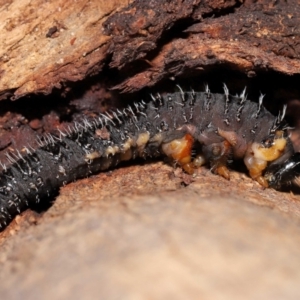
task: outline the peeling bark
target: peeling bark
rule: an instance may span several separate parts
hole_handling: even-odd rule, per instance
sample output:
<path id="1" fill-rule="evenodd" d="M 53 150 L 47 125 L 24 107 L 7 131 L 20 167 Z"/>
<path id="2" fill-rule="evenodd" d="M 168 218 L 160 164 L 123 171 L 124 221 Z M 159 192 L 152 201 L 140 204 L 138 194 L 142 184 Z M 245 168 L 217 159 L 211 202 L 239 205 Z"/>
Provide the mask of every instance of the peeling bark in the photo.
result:
<path id="1" fill-rule="evenodd" d="M 76 1 L 57 0 L 48 2 L 36 0 L 32 1 L 15 0 L 3 3 L 0 9 L 0 22 L 1 26 L 0 35 L 1 42 L 0 47 L 0 95 L 2 99 L 7 98 L 16 99 L 32 93 L 41 93 L 48 94 L 55 88 L 61 88 L 65 82 L 81 80 L 87 76 L 97 73 L 101 70 L 106 57 L 108 37 L 102 34 L 102 24 L 106 17 L 117 8 L 128 3 L 128 1 L 115 0 L 109 1 L 88 1 L 84 0 Z"/>
<path id="2" fill-rule="evenodd" d="M 137 91 L 146 86 L 152 86 L 161 80 L 173 76 L 187 75 L 195 70 L 224 63 L 230 69 L 238 70 L 252 77 L 259 71 L 272 70 L 285 74 L 299 74 L 299 19 L 300 9 L 297 1 L 244 1 L 238 0 L 222 1 L 218 0 L 160 1 L 145 1 L 137 0 L 128 5 L 127 1 L 90 1 L 62 2 L 58 0 L 53 3 L 13 1 L 2 5 L 1 21 L 2 27 L 0 38 L 3 42 L 0 46 L 0 70 L 1 74 L 0 87 L 1 98 L 16 99 L 32 93 L 50 93 L 53 88 L 61 88 L 70 81 L 78 81 L 101 71 L 105 63 L 110 60 L 110 67 L 121 70 L 119 84 L 115 87 L 124 91 Z"/>
<path id="3" fill-rule="evenodd" d="M 110 65 L 113 67 L 122 68 L 126 64 L 138 59 L 145 57 L 148 52 L 157 48 L 157 43 L 160 38 L 178 22 L 182 20 L 190 19 L 195 21 L 201 19 L 203 14 L 207 14 L 234 7 L 239 1 L 229 0 L 231 1 L 207 0 L 203 1 L 199 0 L 177 1 L 138 1 L 133 2 L 132 4 L 110 17 L 104 24 L 105 33 L 112 36 L 112 43 L 109 50 L 113 55 Z"/>
<path id="4" fill-rule="evenodd" d="M 230 69 L 238 70 L 252 77 L 258 72 L 271 70 L 288 75 L 299 74 L 300 37 L 298 33 L 299 29 L 300 9 L 298 2 L 294 0 L 289 2 L 281 1 L 272 2 L 268 1 L 245 1 L 245 3 L 230 1 L 222 3 L 209 1 L 209 6 L 205 1 L 193 2 L 185 2 L 171 9 L 174 16 L 159 1 L 148 4 L 142 1 L 135 1 L 129 8 L 125 8 L 112 16 L 104 23 L 105 31 L 113 36 L 110 51 L 113 55 L 111 66 L 121 69 L 129 65 L 134 61 L 142 59 L 147 62 L 148 66 L 137 72 L 115 87 L 125 92 L 131 92 L 136 91 L 146 86 L 152 86 L 164 78 L 172 76 L 177 77 L 181 75 L 190 73 L 194 70 L 205 69 L 209 66 L 224 64 Z M 180 24 L 179 31 L 171 29 L 178 23 Z"/>

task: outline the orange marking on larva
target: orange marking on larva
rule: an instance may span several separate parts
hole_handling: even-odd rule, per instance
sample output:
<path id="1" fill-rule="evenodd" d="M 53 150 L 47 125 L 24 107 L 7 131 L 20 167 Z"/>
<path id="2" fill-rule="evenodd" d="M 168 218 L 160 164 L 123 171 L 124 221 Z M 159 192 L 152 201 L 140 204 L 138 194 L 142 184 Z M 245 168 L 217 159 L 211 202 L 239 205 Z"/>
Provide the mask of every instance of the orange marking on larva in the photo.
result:
<path id="1" fill-rule="evenodd" d="M 182 149 L 180 153 L 178 153 L 177 160 L 181 163 L 187 163 L 191 161 L 191 153 L 194 141 L 193 137 L 189 134 L 186 134 L 184 137 L 184 141 L 186 142 L 182 144 L 184 144 Z"/>
<path id="2" fill-rule="evenodd" d="M 191 162 L 191 152 L 194 140 L 192 136 L 190 134 L 186 134 L 183 138 L 179 139 L 176 139 L 168 143 L 166 143 L 162 145 L 162 149 L 166 155 L 173 158 L 175 160 L 180 164 L 182 165 Z"/>

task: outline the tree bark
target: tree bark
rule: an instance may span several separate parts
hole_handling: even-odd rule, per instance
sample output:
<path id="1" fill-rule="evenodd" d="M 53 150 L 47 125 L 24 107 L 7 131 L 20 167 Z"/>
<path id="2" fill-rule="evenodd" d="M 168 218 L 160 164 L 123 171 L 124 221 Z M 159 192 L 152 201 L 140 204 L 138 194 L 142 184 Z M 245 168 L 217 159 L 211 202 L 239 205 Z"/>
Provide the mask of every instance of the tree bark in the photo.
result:
<path id="1" fill-rule="evenodd" d="M 3 1 L 0 11 L 0 22 L 1 26 L 0 37 L 0 71 L 1 75 L 0 86 L 0 94 L 2 99 L 8 98 L 15 99 L 34 93 L 49 93 L 55 88 L 61 88 L 66 81 L 78 81 L 92 74 L 98 73 L 102 69 L 103 63 L 107 55 L 107 44 L 110 38 L 102 34 L 102 23 L 113 11 L 127 4 L 128 0 L 94 1 L 82 0 L 78 1 L 58 0 L 46 2 L 37 0 L 33 1 L 14 0 L 9 2 Z"/>
<path id="2" fill-rule="evenodd" d="M 33 298 L 54 299 L 200 299 L 252 299 L 261 297 L 273 299 L 299 299 L 300 258 L 299 196 L 262 188 L 244 173 L 231 172 L 231 181 L 215 176 L 206 168 L 199 168 L 197 176 L 192 177 L 162 162 L 135 162 L 77 182 L 62 188 L 60 195 L 51 207 L 44 212 L 28 210 L 20 215 L 0 234 L 1 296 L 5 299 Z M 296 128 L 293 140 L 300 150 L 299 91 L 299 41 L 300 7 L 298 1 L 243 0 L 179 0 L 167 1 L 153 0 L 75 1 L 57 0 L 48 2 L 15 0 L 1 3 L 0 59 L 0 113 L 0 159 L 8 149 L 21 147 L 35 142 L 37 134 L 47 132 L 80 118 L 119 104 L 119 100 L 137 101 L 146 88 L 162 90 L 175 82 L 201 90 L 204 83 L 209 83 L 217 93 L 225 81 L 235 94 L 247 85 L 250 99 L 258 98 L 260 92 L 267 93 L 265 105 L 278 111 L 276 105 L 289 104 L 287 112 Z"/>

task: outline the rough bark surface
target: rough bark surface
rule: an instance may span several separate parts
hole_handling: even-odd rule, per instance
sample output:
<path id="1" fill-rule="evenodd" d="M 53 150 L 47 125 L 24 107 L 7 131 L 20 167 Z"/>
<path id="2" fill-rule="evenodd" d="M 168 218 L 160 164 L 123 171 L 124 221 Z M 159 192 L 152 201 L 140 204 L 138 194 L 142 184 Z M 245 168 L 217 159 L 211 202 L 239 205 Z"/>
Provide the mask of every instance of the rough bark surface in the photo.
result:
<path id="1" fill-rule="evenodd" d="M 170 1 L 135 1 L 130 5 L 108 19 L 104 25 L 105 33 L 112 36 L 112 44 L 110 51 L 113 55 L 111 66 L 120 68 L 132 61 L 144 57 L 150 51 L 157 48 L 157 41 L 177 22 L 189 18 L 196 20 L 200 20 L 202 15 L 221 11 L 228 8 L 234 7 L 239 1 L 232 0 L 228 1 L 222 1 L 216 0 L 210 1 L 206 0 Z"/>
<path id="2" fill-rule="evenodd" d="M 59 0 L 46 2 L 37 0 L 33 1 L 15 0 L 17 1 L 2 1 L 0 11 L 0 72 L 1 76 L 0 83 L 0 94 L 3 98 L 13 95 L 13 99 L 32 93 L 50 93 L 54 87 L 59 88 L 65 81 L 78 81 L 101 70 L 106 55 L 108 37 L 101 34 L 103 21 L 113 10 L 128 3 L 128 0 L 96 1 L 87 1 L 83 0 L 77 1 Z"/>
<path id="3" fill-rule="evenodd" d="M 146 86 L 151 86 L 167 76 L 176 77 L 200 69 L 204 70 L 217 64 L 225 64 L 246 74 L 250 77 L 255 76 L 256 72 L 273 70 L 287 75 L 298 74 L 300 65 L 299 59 L 300 51 L 299 25 L 300 11 L 299 1 L 246 1 L 242 3 L 238 1 L 199 1 L 178 3 L 172 2 L 176 8 L 172 9 L 174 16 L 158 1 L 145 2 L 137 1 L 112 16 L 104 23 L 105 31 L 113 36 L 110 51 L 113 55 L 111 66 L 123 68 L 133 61 L 143 58 L 149 64 L 142 71 L 135 74 L 116 87 L 126 92 L 138 90 Z M 175 22 L 185 19 L 178 28 L 178 30 L 169 30 Z M 136 14 L 132 7 L 148 12 L 140 15 Z M 150 51 L 154 49 L 158 51 L 154 54 Z"/>
<path id="4" fill-rule="evenodd" d="M 297 299 L 300 295 L 298 284 L 300 277 L 300 204 L 297 197 L 271 190 L 267 192 L 250 179 L 234 172 L 230 182 L 213 175 L 203 168 L 189 186 L 185 187 L 181 184 L 183 179 L 181 171 L 160 163 L 141 166 L 126 167 L 72 184 L 64 188 L 52 207 L 40 219 L 28 214 L 20 217 L 7 233 L 11 236 L 2 244 L 0 253 L 1 269 L 1 296 L 6 299 L 33 298 L 54 299 L 167 299 L 240 299 Z M 16 233 L 18 227 L 24 229 Z"/>
<path id="5" fill-rule="evenodd" d="M 41 213 L 28 210 L 14 220 L 5 231 L 0 233 L 0 290 L 2 299 L 84 299 L 270 299 L 299 299 L 300 261 L 300 196 L 296 194 L 265 190 L 243 173 L 232 172 L 230 182 L 212 174 L 205 168 L 200 169 L 195 179 L 161 162 L 146 163 L 140 162 L 132 166 L 124 166 L 69 185 L 61 189 L 60 195 L 49 209 Z M 8 148 L 18 148 L 25 144 L 34 143 L 36 134 L 50 131 L 80 117 L 83 113 L 90 115 L 116 105 L 118 96 L 108 88 L 124 92 L 134 92 L 150 86 L 169 84 L 169 79 L 191 82 L 207 82 L 221 87 L 223 81 L 240 90 L 247 84 L 251 98 L 253 91 L 271 94 L 270 108 L 277 102 L 290 104 L 287 111 L 296 128 L 300 128 L 299 116 L 299 37 L 300 1 L 239 0 L 135 1 L 129 3 L 125 0 L 105 1 L 18 1 L 0 1 L 0 58 L 0 96 L 0 151 L 0 159 Z M 49 96 L 21 97 L 30 94 L 50 93 L 55 88 L 58 92 Z M 300 140 L 297 134 L 292 138 L 300 150 Z M 4 98 L 20 99 L 12 103 Z M 130 101 L 140 99 L 130 95 Z M 93 79 L 85 78 L 100 73 Z"/>

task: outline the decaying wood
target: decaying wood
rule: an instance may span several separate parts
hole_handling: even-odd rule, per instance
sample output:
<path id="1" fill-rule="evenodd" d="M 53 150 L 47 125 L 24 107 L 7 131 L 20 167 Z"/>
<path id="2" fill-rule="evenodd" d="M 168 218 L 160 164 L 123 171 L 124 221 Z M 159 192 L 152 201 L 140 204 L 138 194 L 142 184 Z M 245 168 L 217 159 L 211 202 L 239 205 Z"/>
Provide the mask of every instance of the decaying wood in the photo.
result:
<path id="1" fill-rule="evenodd" d="M 300 261 L 300 207 L 299 196 L 262 188 L 245 174 L 232 172 L 230 182 L 214 175 L 206 168 L 200 168 L 196 177 L 192 177 L 162 162 L 148 163 L 139 162 L 131 167 L 124 166 L 66 186 L 51 207 L 42 214 L 28 210 L 14 220 L 6 230 L 0 233 L 1 295 L 4 299 L 37 298 L 41 293 L 44 299 L 200 299 L 255 299 L 261 297 L 271 299 L 299 299 Z M 235 72 L 234 86 L 256 85 L 257 92 L 268 90 L 275 101 L 292 101 L 288 113 L 295 118 L 294 125 L 299 124 L 299 33 L 300 7 L 298 1 L 243 0 L 198 0 L 146 1 L 142 0 L 86 1 L 31 1 L 15 0 L 1 3 L 0 26 L 0 91 L 1 99 L 20 99 L 16 102 L 1 101 L 0 106 L 0 150 L 34 141 L 36 133 L 48 132 L 82 115 L 105 109 L 105 102 L 118 97 L 111 89 L 125 93 L 134 92 L 172 80 L 185 79 L 189 82 L 210 77 L 211 81 L 221 86 L 220 72 L 227 81 L 231 72 Z M 42 96 L 31 99 L 23 96 L 52 93 L 54 87 L 58 92 L 52 98 Z M 68 94 L 68 98 L 59 98 L 59 94 Z M 90 81 L 90 75 L 99 75 Z"/>
<path id="2" fill-rule="evenodd" d="M 2 98 L 10 97 L 14 99 L 33 93 L 50 93 L 54 87 L 61 88 L 64 82 L 81 80 L 87 76 L 97 73 L 102 69 L 103 61 L 106 57 L 108 37 L 102 34 L 102 23 L 111 12 L 128 3 L 127 0 L 100 1 L 96 0 L 90 1 L 83 0 L 77 1 L 60 0 L 52 1 L 42 1 L 38 0 L 32 1 L 15 0 L 13 1 L 2 1 L 0 11 L 0 72 L 1 76 L 0 83 L 0 94 Z"/>
<path id="3" fill-rule="evenodd" d="M 166 9 L 167 4 L 159 1 L 146 2 L 142 1 L 136 1 L 130 6 L 111 16 L 104 24 L 106 31 L 113 36 L 110 51 L 113 55 L 111 66 L 121 69 L 134 61 L 144 59 L 149 64 L 142 71 L 134 74 L 115 88 L 128 92 L 135 91 L 147 86 L 152 86 L 166 77 L 178 77 L 179 75 L 191 73 L 195 70 L 200 69 L 204 71 L 210 66 L 221 64 L 227 65 L 228 69 L 236 69 L 250 77 L 256 76 L 256 72 L 273 70 L 283 74 L 299 74 L 300 66 L 300 40 L 299 33 L 300 7 L 297 0 L 292 1 L 246 1 L 242 3 L 238 1 L 199 1 L 194 7 L 195 1 L 186 1 L 181 5 L 173 1 L 172 14 Z M 180 30 L 171 30 L 174 23 L 182 20 Z M 152 53 L 155 48 L 156 56 Z M 135 11 L 136 8 L 140 14 Z"/>
<path id="4" fill-rule="evenodd" d="M 206 70 L 210 66 L 224 64 L 230 69 L 238 70 L 252 77 L 258 72 L 272 70 L 284 74 L 299 74 L 299 18 L 300 10 L 297 0 L 285 1 L 198 0 L 180 1 L 147 1 L 137 0 L 128 5 L 128 1 L 84 1 L 68 2 L 58 0 L 50 3 L 15 1 L 3 4 L 1 11 L 1 20 L 2 28 L 0 36 L 1 77 L 0 84 L 0 95 L 5 98 L 15 99 L 31 93 L 50 93 L 54 87 L 60 88 L 70 81 L 78 81 L 101 71 L 105 63 L 124 71 L 120 73 L 125 80 L 116 87 L 124 91 L 135 91 L 147 86 L 151 86 L 163 79 L 181 75 L 187 75 L 198 69 Z M 111 13 L 119 7 L 119 12 Z"/>
<path id="5" fill-rule="evenodd" d="M 132 4 L 112 16 L 104 23 L 105 33 L 112 36 L 112 44 L 109 51 L 113 53 L 112 62 L 109 64 L 113 67 L 122 68 L 126 64 L 135 60 L 145 57 L 148 52 L 157 48 L 158 40 L 179 21 L 190 18 L 194 20 L 201 20 L 203 14 L 210 14 L 234 7 L 240 1 L 236 0 L 224 1 L 212 0 L 165 1 L 138 1 L 133 2 Z"/>

